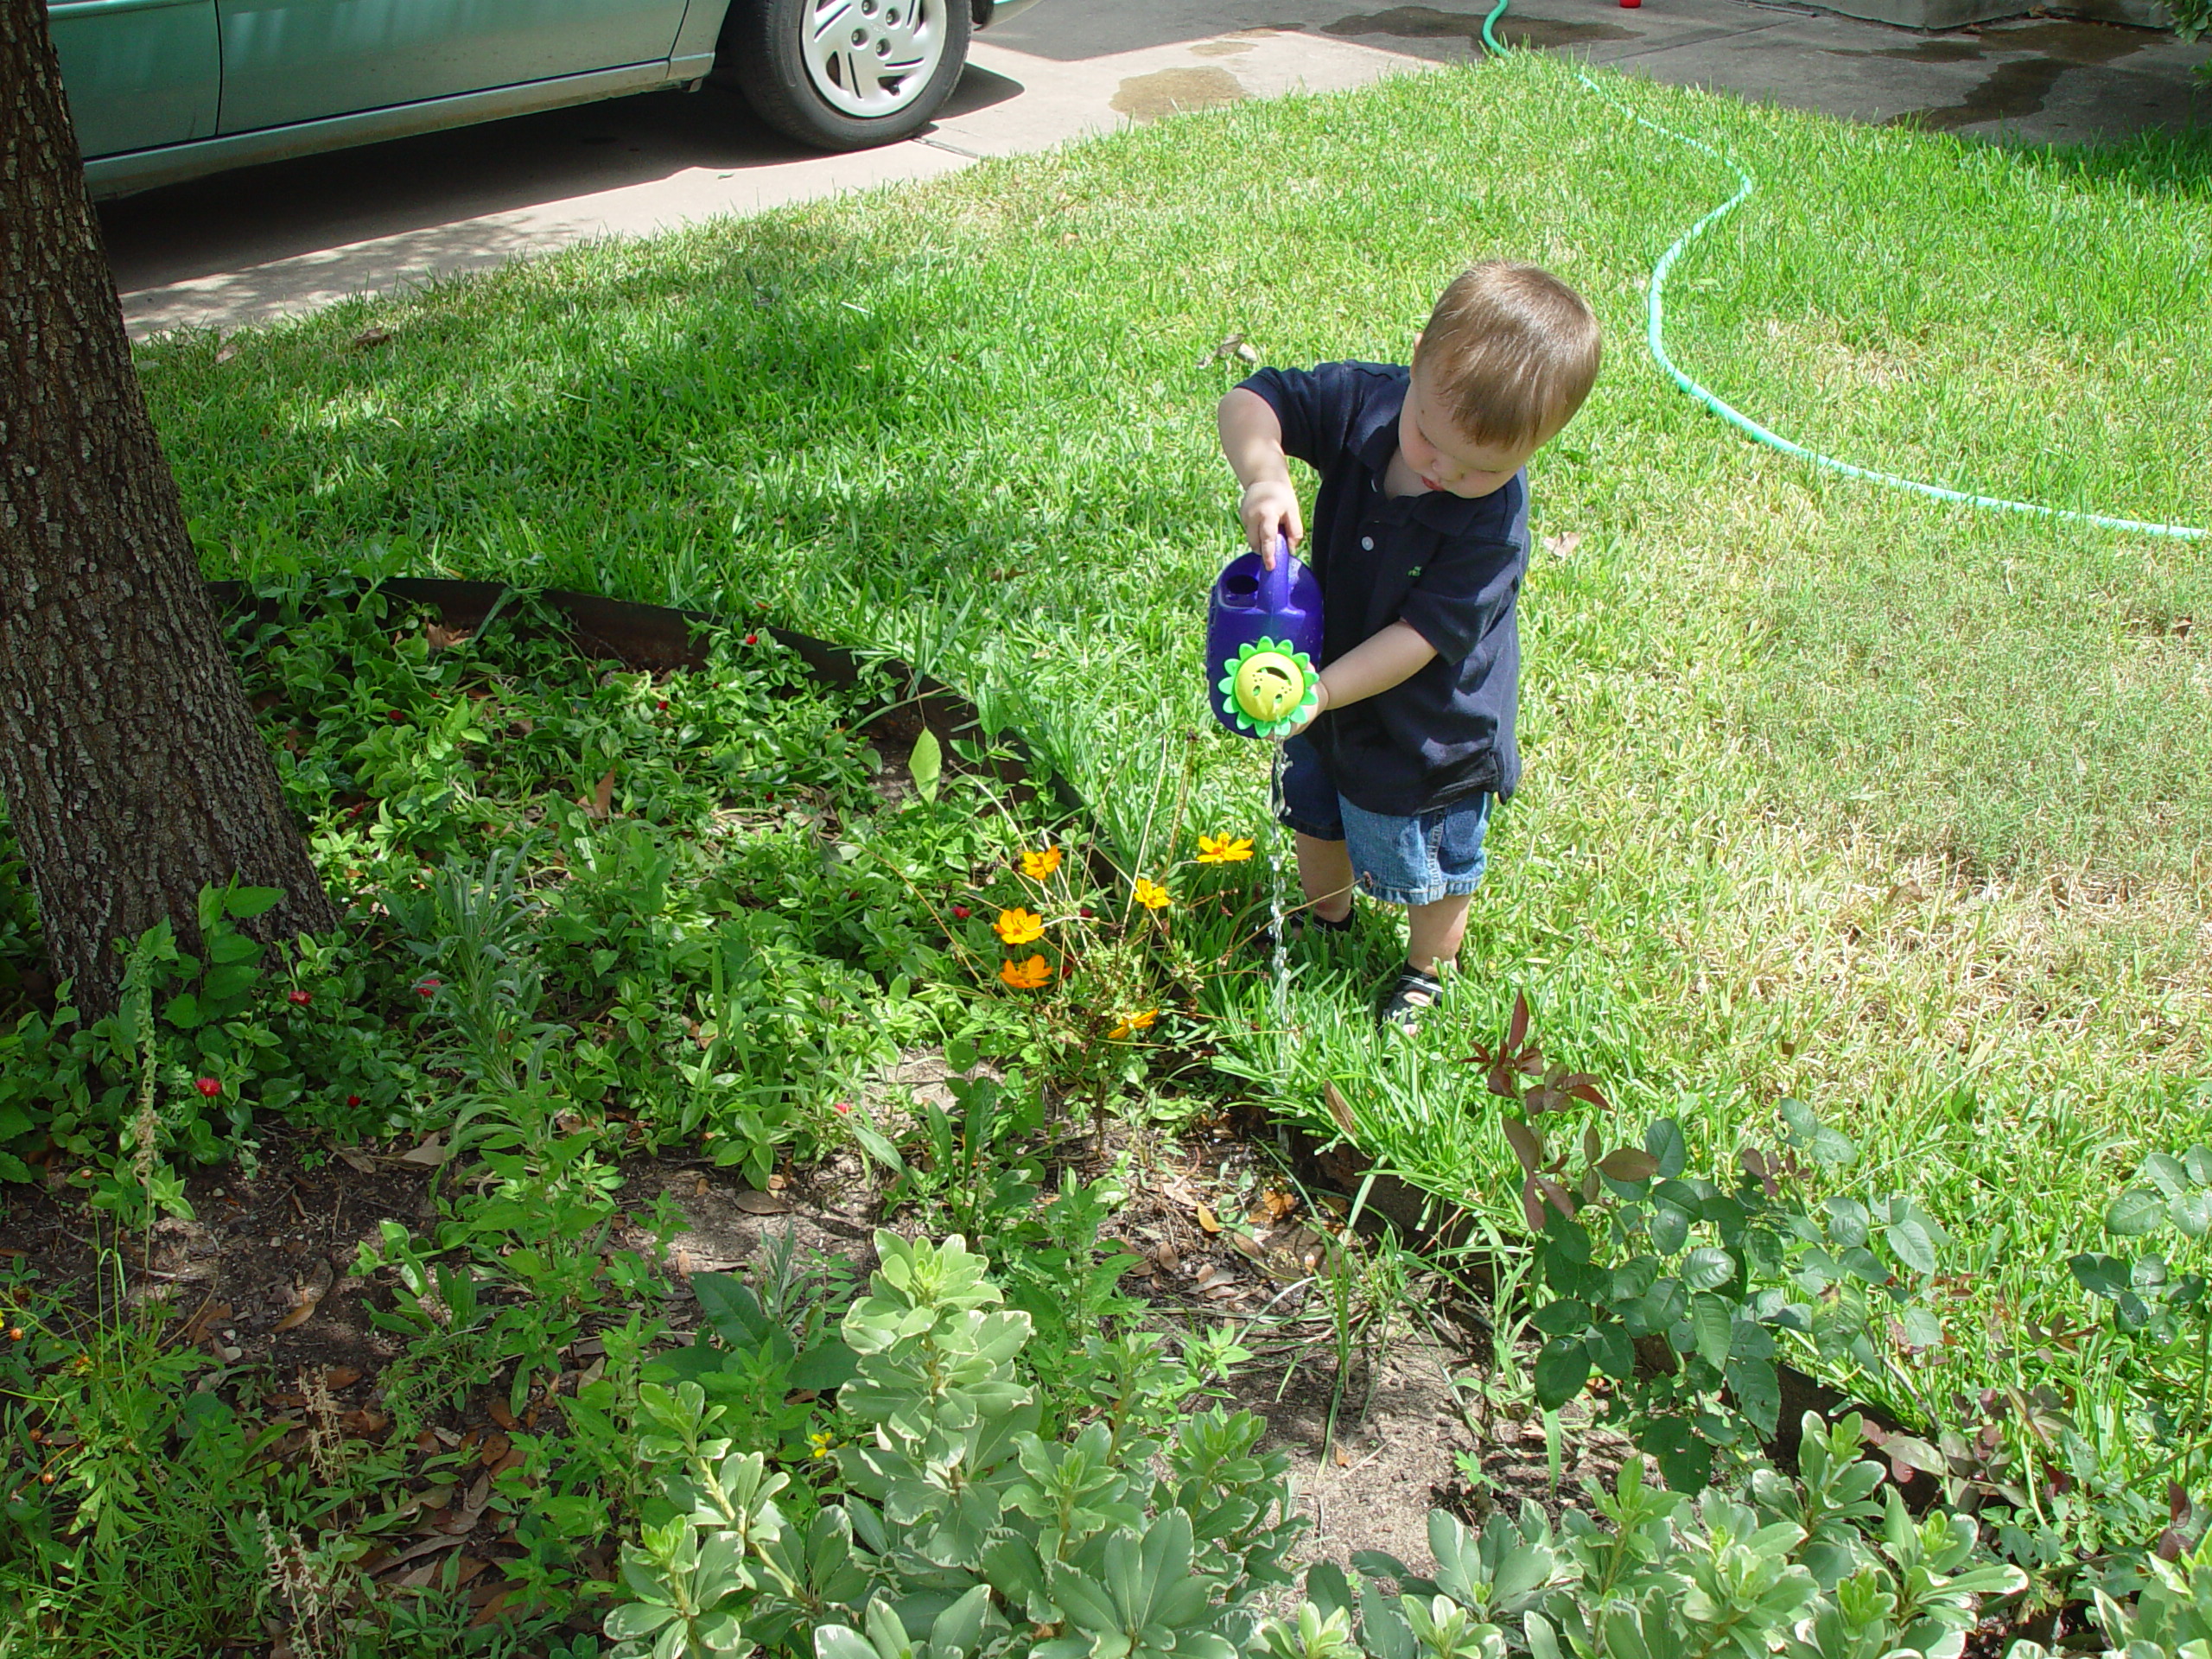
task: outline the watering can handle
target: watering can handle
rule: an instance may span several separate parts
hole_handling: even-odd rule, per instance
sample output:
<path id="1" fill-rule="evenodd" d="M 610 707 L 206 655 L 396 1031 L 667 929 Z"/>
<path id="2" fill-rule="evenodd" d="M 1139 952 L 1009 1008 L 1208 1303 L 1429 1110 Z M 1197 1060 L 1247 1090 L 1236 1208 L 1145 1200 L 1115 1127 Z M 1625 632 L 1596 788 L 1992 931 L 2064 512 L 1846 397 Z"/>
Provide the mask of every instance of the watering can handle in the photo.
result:
<path id="1" fill-rule="evenodd" d="M 1262 581 L 1262 608 L 1270 613 L 1281 613 L 1289 608 L 1292 588 L 1291 563 L 1293 556 L 1287 537 L 1278 531 L 1275 543 L 1275 556 L 1273 568 L 1264 572 Z"/>

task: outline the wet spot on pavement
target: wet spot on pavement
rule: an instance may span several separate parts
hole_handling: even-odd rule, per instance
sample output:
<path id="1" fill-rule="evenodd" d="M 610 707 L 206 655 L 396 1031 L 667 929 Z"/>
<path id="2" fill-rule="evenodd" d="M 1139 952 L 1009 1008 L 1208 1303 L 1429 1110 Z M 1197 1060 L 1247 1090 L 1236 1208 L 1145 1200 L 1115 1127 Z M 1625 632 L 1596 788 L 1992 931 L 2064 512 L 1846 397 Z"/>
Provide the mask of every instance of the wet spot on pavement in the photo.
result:
<path id="1" fill-rule="evenodd" d="M 1453 12 L 1425 6 L 1400 6 L 1369 14 L 1351 16 L 1322 26 L 1322 32 L 1340 37 L 1379 35 L 1415 39 L 1465 38 L 1471 50 L 1479 52 L 1484 12 Z M 1517 17 L 1509 13 L 1499 37 L 1510 45 L 1546 49 L 1590 41 L 1638 39 L 1638 32 L 1616 24 Z"/>
<path id="2" fill-rule="evenodd" d="M 2042 111 L 2053 87 L 2072 66 L 2050 58 L 2029 58 L 2002 63 L 1956 103 L 1899 114 L 1882 124 L 1949 132 L 1986 122 L 2024 119 Z"/>
<path id="3" fill-rule="evenodd" d="M 1229 72 L 1217 67 L 1167 69 L 1123 79 L 1110 103 L 1110 108 L 1139 122 L 1150 121 L 1172 113 L 1217 107 L 1244 99 L 1249 93 Z"/>
<path id="4" fill-rule="evenodd" d="M 1252 49 L 1252 42 L 1246 41 L 1211 41 L 1192 45 L 1188 49 L 1192 55 L 1205 57 L 1224 57 L 1236 55 L 1249 52 Z"/>

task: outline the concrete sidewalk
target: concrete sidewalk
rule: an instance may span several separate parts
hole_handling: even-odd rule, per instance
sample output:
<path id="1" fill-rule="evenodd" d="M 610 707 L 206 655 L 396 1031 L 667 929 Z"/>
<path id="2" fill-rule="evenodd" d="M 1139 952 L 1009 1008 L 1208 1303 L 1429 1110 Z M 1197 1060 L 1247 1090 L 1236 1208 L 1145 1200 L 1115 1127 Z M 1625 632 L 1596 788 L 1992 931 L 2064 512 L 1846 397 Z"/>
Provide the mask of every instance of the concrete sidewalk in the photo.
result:
<path id="1" fill-rule="evenodd" d="M 856 156 L 827 156 L 801 150 L 760 126 L 730 93 L 651 94 L 243 171 L 103 205 L 100 216 L 131 332 L 255 326 L 351 295 L 470 271 L 594 237 L 637 233 L 870 185 L 917 179 L 1161 115 L 1293 90 L 1332 90 L 1478 57 L 1483 8 L 1404 6 L 1348 12 L 1345 0 L 1051 0 L 976 39 L 969 72 L 934 129 L 916 140 Z M 2212 93 L 2190 76 L 2209 51 L 2154 31 L 2045 18 L 1928 35 L 1793 5 L 1738 0 L 1650 0 L 1636 10 L 1595 0 L 1514 0 L 1503 38 L 1649 75 L 1866 121 L 1901 121 L 1998 139 L 2073 142 L 2112 138 L 2145 127 L 2212 124 Z"/>

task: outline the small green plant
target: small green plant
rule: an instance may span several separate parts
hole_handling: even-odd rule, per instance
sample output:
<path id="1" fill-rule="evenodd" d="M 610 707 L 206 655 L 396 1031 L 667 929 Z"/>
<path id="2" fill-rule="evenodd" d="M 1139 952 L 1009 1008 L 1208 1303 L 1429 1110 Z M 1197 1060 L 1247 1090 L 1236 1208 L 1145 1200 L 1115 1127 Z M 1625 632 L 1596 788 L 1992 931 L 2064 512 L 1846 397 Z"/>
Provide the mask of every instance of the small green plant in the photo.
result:
<path id="1" fill-rule="evenodd" d="M 668 1517 L 624 1551 L 624 1581 L 633 1599 L 609 1612 L 605 1628 L 627 1655 L 740 1653 L 810 1632 L 817 1654 L 971 1659 L 1007 1654 L 1068 1659 L 1087 1653 L 1232 1659 L 1257 1623 L 1251 1602 L 1265 1588 L 1288 1581 L 1281 1560 L 1302 1523 L 1290 1513 L 1284 1455 L 1255 1453 L 1263 1425 L 1247 1414 L 1198 1413 L 1166 1444 L 1103 1417 L 1057 1439 L 1042 1437 L 1037 1389 L 1021 1375 L 1032 1328 L 957 1236 L 935 1245 L 880 1230 L 869 1294 L 845 1313 L 841 1332 L 857 1369 L 838 1399 L 855 1434 L 832 1454 L 848 1490 L 795 1529 L 773 1502 L 788 1481 L 719 1433 L 728 1414 L 695 1382 L 645 1389 L 642 1403 L 656 1430 L 640 1440 L 641 1453 L 661 1466 Z"/>

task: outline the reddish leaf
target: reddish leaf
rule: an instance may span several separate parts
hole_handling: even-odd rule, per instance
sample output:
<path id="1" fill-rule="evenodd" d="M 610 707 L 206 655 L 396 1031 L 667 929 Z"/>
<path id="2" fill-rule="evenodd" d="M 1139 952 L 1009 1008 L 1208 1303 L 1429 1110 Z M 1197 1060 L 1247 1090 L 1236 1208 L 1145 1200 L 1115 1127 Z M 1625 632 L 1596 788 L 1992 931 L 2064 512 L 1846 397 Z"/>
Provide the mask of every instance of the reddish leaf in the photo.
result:
<path id="1" fill-rule="evenodd" d="M 1621 1147 L 1598 1160 L 1597 1167 L 1601 1173 L 1614 1180 L 1630 1183 L 1649 1179 L 1658 1173 L 1658 1162 L 1652 1155 L 1640 1148 Z"/>
<path id="2" fill-rule="evenodd" d="M 489 1402 L 488 1414 L 501 1429 L 512 1432 L 519 1428 L 521 1425 L 503 1400 L 495 1397 Z"/>
<path id="3" fill-rule="evenodd" d="M 1542 1205 L 1536 1184 L 1537 1177 L 1533 1173 L 1525 1177 L 1520 1196 L 1523 1214 L 1531 1232 L 1541 1232 L 1544 1226 Z"/>
<path id="4" fill-rule="evenodd" d="M 1541 1138 L 1538 1132 L 1519 1120 L 1509 1118 L 1502 1121 L 1503 1133 L 1525 1173 L 1532 1174 L 1543 1166 L 1544 1150 Z"/>
<path id="5" fill-rule="evenodd" d="M 1518 1051 L 1526 1037 L 1530 1020 L 1530 1012 L 1524 994 L 1517 992 L 1505 1045 L 1509 1052 Z"/>
<path id="6" fill-rule="evenodd" d="M 1547 1199 L 1555 1206 L 1562 1216 L 1570 1220 L 1575 1217 L 1578 1210 L 1571 1197 L 1557 1183 L 1544 1176 L 1536 1176 L 1533 1178 Z"/>

